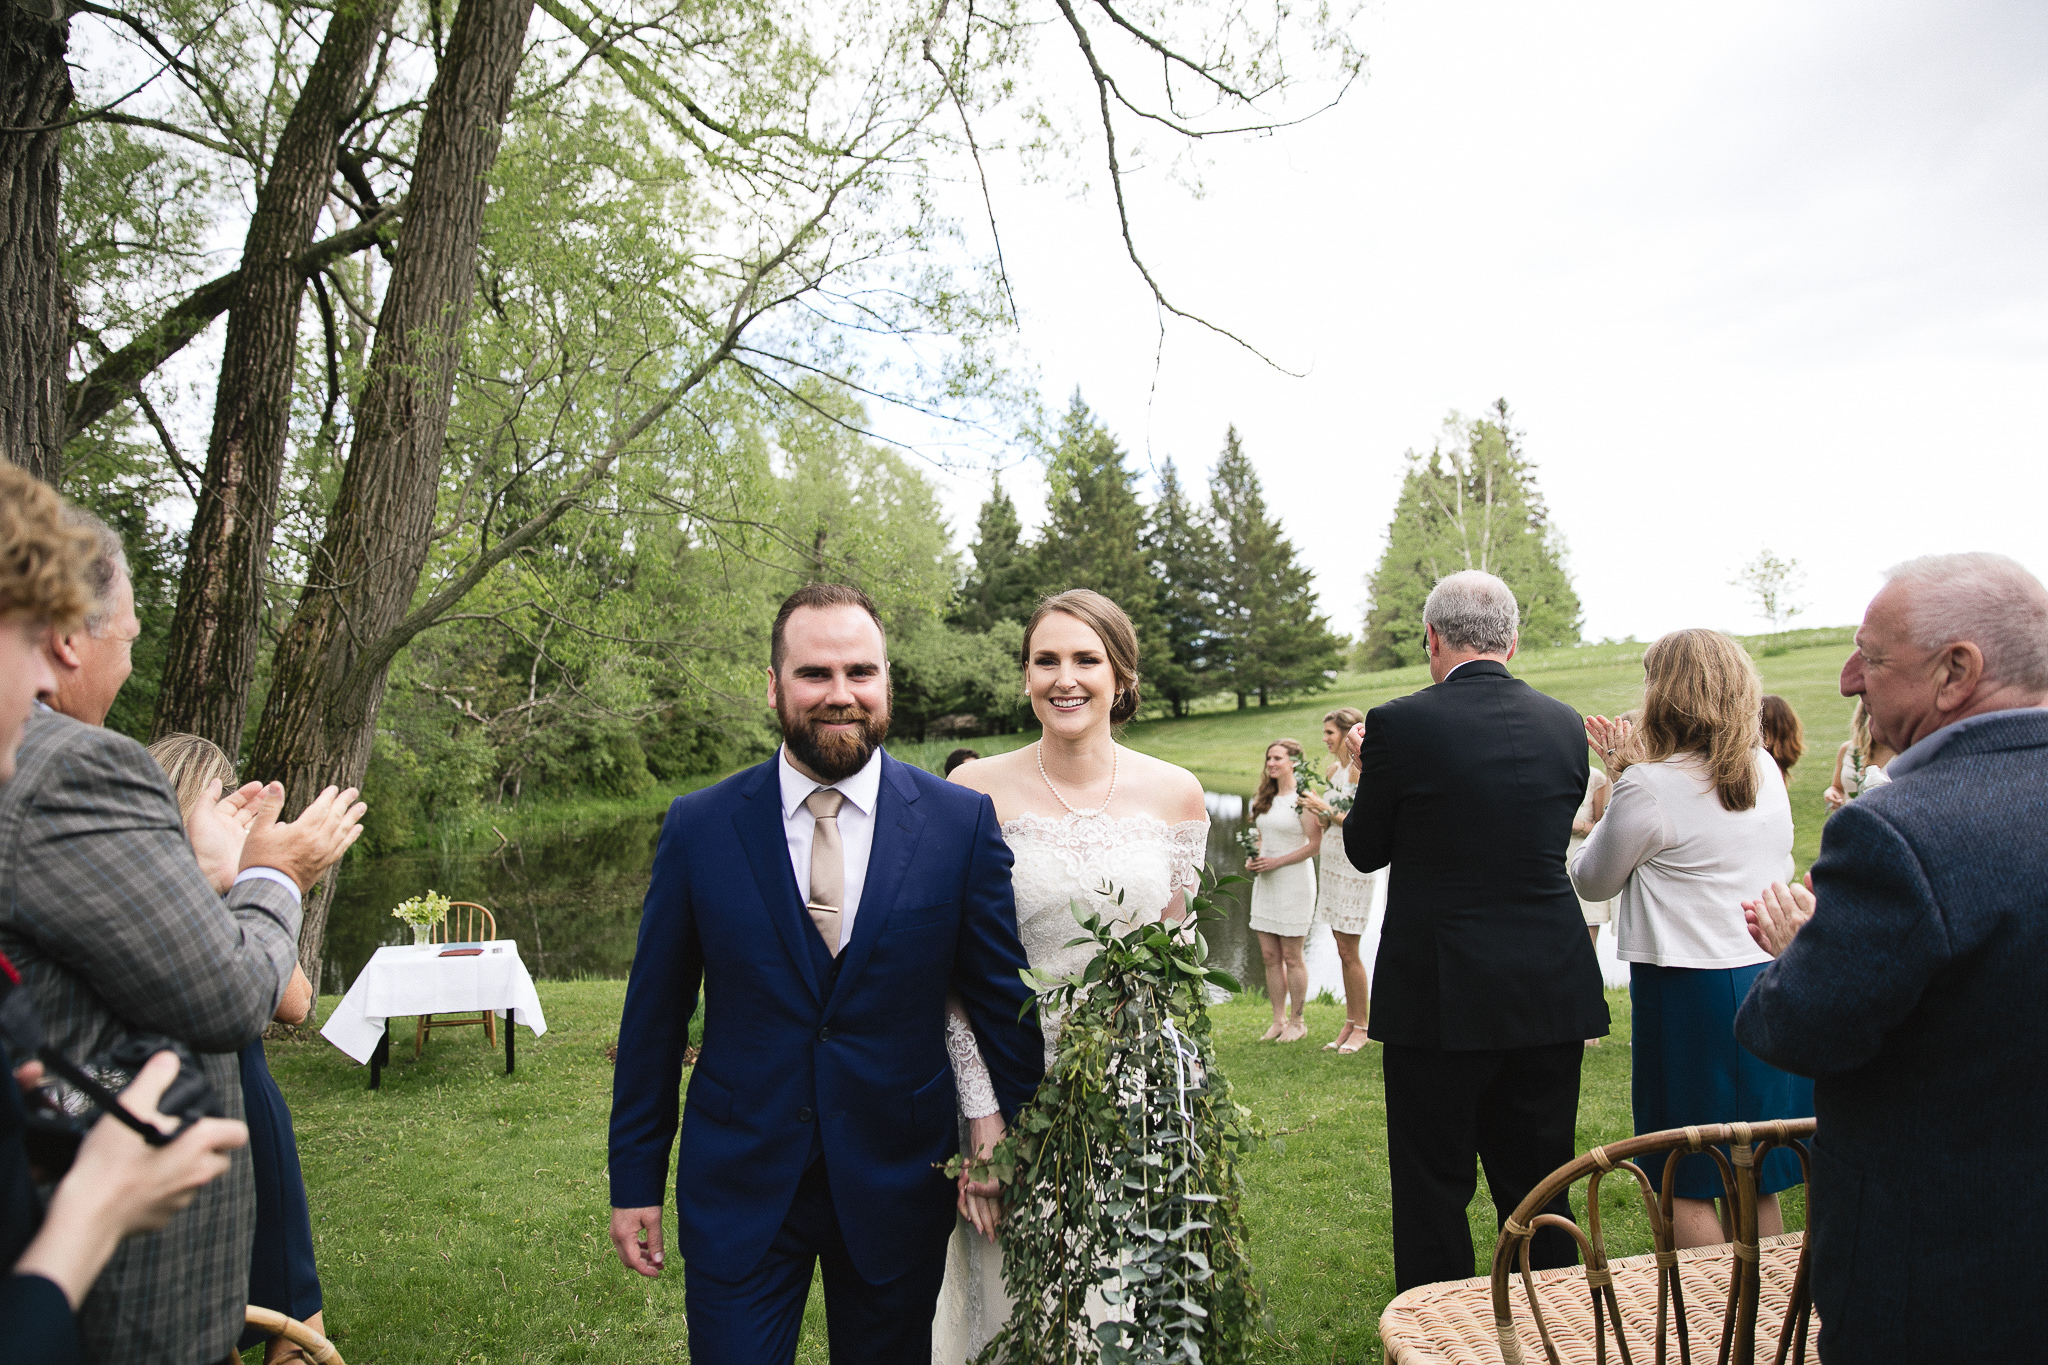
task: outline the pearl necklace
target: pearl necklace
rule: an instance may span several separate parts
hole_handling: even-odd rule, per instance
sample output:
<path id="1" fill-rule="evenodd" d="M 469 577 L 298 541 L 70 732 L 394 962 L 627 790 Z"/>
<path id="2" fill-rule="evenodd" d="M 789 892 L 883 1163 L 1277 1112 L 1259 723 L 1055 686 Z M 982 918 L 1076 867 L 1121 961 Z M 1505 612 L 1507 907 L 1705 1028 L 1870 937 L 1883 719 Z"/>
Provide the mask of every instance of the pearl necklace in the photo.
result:
<path id="1" fill-rule="evenodd" d="M 1042 739 L 1034 746 L 1038 769 L 1045 784 L 1059 803 L 1069 814 L 1079 818 L 1095 817 L 1104 814 L 1113 797 L 1118 777 L 1118 764 L 1114 745 L 1112 745 L 1112 767 L 1110 784 L 1100 807 L 1087 810 L 1079 810 L 1072 806 L 1053 784 L 1043 762 L 1043 744 Z"/>

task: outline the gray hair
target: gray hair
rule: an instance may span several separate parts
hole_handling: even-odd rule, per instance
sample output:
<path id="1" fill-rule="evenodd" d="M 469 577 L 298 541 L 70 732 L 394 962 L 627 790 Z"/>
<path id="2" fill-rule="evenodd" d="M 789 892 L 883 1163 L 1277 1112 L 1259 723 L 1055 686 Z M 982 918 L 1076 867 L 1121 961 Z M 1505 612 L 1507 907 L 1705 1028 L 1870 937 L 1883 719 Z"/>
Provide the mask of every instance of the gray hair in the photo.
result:
<path id="1" fill-rule="evenodd" d="M 64 523 L 91 535 L 95 543 L 93 557 L 86 569 L 86 581 L 94 603 L 84 618 L 84 630 L 92 637 L 100 639 L 110 623 L 118 584 L 129 581 L 129 569 L 122 537 L 101 518 L 75 505 L 66 504 L 63 514 Z"/>
<path id="2" fill-rule="evenodd" d="M 2048 589 L 2018 562 L 2002 554 L 1979 552 L 1918 557 L 1885 570 L 1886 583 L 1909 589 L 1902 611 L 1907 630 L 1916 648 L 1932 651 L 1963 642 L 1975 644 L 1983 654 L 1985 679 L 2038 693 L 2048 692 Z"/>
<path id="3" fill-rule="evenodd" d="M 1518 632 L 1519 610 L 1514 594 L 1502 579 L 1485 571 L 1467 570 L 1442 577 L 1430 592 L 1422 613 L 1425 625 L 1434 628 L 1443 642 L 1452 648 L 1487 654 L 1505 654 L 1513 648 Z"/>

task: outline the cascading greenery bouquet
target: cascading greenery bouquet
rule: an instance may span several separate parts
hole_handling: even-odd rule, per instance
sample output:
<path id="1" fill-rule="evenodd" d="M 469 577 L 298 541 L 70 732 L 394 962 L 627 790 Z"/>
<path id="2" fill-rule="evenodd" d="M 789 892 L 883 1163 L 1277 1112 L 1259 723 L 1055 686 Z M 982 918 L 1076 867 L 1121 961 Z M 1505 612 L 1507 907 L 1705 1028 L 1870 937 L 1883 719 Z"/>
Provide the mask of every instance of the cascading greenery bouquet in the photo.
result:
<path id="1" fill-rule="evenodd" d="M 1215 1064 L 1207 1012 L 1209 988 L 1242 989 L 1229 975 L 1210 965 L 1201 923 L 1215 916 L 1210 893 L 1243 877 L 1217 878 L 1205 868 L 1186 922 L 1144 924 L 1119 935 L 1096 914 L 1073 910 L 1084 933 L 1068 946 L 1094 942 L 1101 950 L 1077 976 L 1053 980 L 1026 970 L 1043 1018 L 1060 1017 L 1059 1051 L 1041 1086 L 977 1175 L 991 1169 L 1003 1185 L 1006 1210 L 999 1235 L 1012 1316 L 978 1357 L 978 1365 L 1067 1365 L 1094 1360 L 1116 1365 L 1224 1365 L 1245 1360 L 1262 1311 L 1246 1253 L 1238 1158 L 1263 1140 L 1248 1109 L 1232 1100 L 1230 1086 Z"/>

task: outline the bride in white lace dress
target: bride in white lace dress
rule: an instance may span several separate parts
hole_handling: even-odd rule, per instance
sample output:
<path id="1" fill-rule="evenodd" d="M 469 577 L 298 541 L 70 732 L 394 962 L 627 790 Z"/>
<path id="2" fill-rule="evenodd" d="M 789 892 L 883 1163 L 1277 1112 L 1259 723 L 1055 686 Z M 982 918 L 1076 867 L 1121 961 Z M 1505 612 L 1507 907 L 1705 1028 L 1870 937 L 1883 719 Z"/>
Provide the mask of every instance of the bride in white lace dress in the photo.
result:
<path id="1" fill-rule="evenodd" d="M 1138 704 L 1137 641 L 1129 620 L 1113 602 L 1089 590 L 1073 590 L 1047 599 L 1034 614 L 1024 641 L 1025 684 L 1043 736 L 1025 749 L 964 764 L 951 779 L 990 795 L 1015 860 L 1013 879 L 1019 938 L 1034 969 L 1067 976 L 1086 967 L 1093 945 L 1067 946 L 1080 932 L 1069 907 L 1074 902 L 1123 928 L 1153 919 L 1183 917 L 1187 892 L 1199 884 L 1208 824 L 1200 782 L 1185 770 L 1115 744 L 1112 729 L 1135 713 Z M 973 1358 L 1008 1318 L 1011 1306 L 1002 1286 L 1000 1254 L 993 1238 L 997 1212 L 994 1186 L 963 1182 L 961 1217 L 953 1237 L 934 1327 L 933 1365 L 959 1365 Z M 948 1037 L 970 1144 L 984 1154 L 1002 1135 L 1002 1122 L 964 1014 L 949 1012 Z M 1057 1053 L 1058 1020 L 1042 1020 L 1048 1067 Z"/>

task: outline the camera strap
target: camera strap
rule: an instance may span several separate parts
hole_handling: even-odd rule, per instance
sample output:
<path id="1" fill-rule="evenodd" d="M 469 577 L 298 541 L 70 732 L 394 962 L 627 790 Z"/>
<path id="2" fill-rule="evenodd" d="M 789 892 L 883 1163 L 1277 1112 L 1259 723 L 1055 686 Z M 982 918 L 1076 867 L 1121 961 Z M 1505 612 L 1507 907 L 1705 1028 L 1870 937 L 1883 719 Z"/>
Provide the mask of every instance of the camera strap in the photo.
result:
<path id="1" fill-rule="evenodd" d="M 45 1046 L 36 1054 L 46 1067 L 55 1072 L 89 1098 L 104 1112 L 139 1134 L 151 1146 L 163 1147 L 175 1141 L 195 1120 L 188 1119 L 180 1123 L 176 1130 L 168 1134 L 131 1113 L 119 1102 L 119 1097 L 87 1072 L 75 1065 L 52 1048 Z"/>

